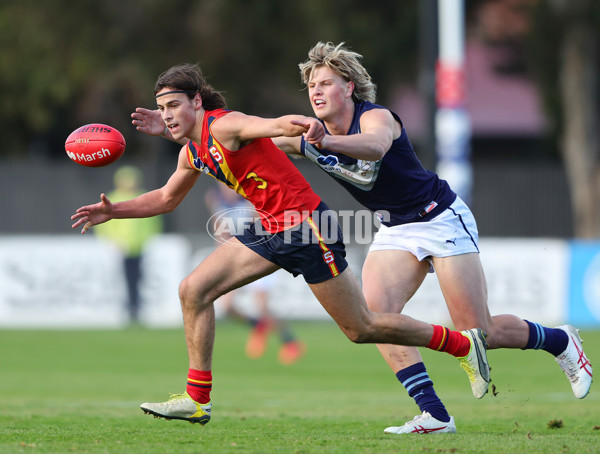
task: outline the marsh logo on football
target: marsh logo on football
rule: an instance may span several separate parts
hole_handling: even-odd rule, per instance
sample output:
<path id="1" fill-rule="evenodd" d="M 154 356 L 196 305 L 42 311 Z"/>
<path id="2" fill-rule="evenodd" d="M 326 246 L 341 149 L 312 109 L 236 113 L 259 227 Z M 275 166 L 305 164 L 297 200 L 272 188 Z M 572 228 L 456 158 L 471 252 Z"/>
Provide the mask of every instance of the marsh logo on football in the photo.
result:
<path id="1" fill-rule="evenodd" d="M 583 278 L 583 290 L 584 302 L 592 314 L 600 321 L 600 252 L 590 262 Z"/>
<path id="2" fill-rule="evenodd" d="M 270 239 L 270 231 L 278 231 L 278 221 L 268 212 L 250 207 L 236 207 L 222 210 L 211 216 L 207 222 L 207 230 L 210 236 L 220 243 L 224 243 L 233 236 L 242 235 L 250 226 L 255 225 L 255 233 L 258 239 L 251 243 L 245 243 L 248 245 L 256 244 Z"/>
<path id="3" fill-rule="evenodd" d="M 66 151 L 69 158 L 76 162 L 91 162 L 111 156 L 111 151 L 107 148 L 102 148 L 99 150 L 89 154 L 83 153 L 75 153 L 71 151 Z"/>

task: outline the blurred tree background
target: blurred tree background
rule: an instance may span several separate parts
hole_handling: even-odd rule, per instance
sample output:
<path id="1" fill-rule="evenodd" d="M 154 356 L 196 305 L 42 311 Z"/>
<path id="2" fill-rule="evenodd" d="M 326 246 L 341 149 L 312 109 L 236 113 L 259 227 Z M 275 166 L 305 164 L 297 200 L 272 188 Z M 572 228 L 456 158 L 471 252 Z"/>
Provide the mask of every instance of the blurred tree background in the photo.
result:
<path id="1" fill-rule="evenodd" d="M 153 87 L 158 75 L 172 65 L 184 62 L 199 62 L 211 85 L 225 94 L 230 108 L 260 115 L 279 115 L 292 112 L 311 113 L 301 84 L 297 64 L 306 58 L 308 49 L 319 40 L 339 42 L 343 40 L 355 50 L 369 56 L 368 65 L 384 99 L 386 89 L 391 90 L 398 81 L 414 78 L 417 43 L 417 1 L 380 1 L 375 5 L 357 1 L 322 1 L 208 0 L 199 1 L 179 0 L 77 0 L 55 0 L 44 2 L 32 0 L 3 0 L 0 4 L 0 116 L 5 129 L 13 132 L 5 137 L 0 155 L 24 156 L 31 153 L 62 157 L 64 140 L 70 131 L 85 123 L 106 123 L 124 131 L 131 129 L 129 115 L 136 106 L 154 106 Z M 128 153 L 140 153 L 150 145 L 141 134 L 128 135 Z"/>
<path id="2" fill-rule="evenodd" d="M 86 123 L 107 123 L 121 130 L 128 141 L 127 156 L 134 159 L 160 150 L 161 142 L 134 132 L 129 115 L 136 106 L 153 107 L 153 86 L 157 76 L 175 63 L 199 62 L 212 86 L 224 92 L 230 108 L 258 115 L 273 116 L 289 113 L 312 114 L 296 67 L 316 41 L 346 42 L 349 47 L 365 56 L 365 64 L 378 87 L 378 102 L 389 105 L 398 86 L 422 84 L 423 51 L 421 36 L 436 33 L 435 17 L 422 21 L 423 5 L 434 0 L 380 0 L 373 2 L 353 0 L 306 0 L 300 3 L 289 0 L 76 0 L 1 0 L 0 7 L 0 117 L 4 131 L 0 156 L 0 163 L 21 160 L 64 161 L 64 140 L 71 131 Z M 598 146 L 598 28 L 600 24 L 600 2 L 593 0 L 465 0 L 469 36 L 503 52 L 495 71 L 524 75 L 535 82 L 540 92 L 548 125 L 543 143 L 535 149 L 551 159 L 562 158 L 571 191 L 575 236 L 600 237 L 600 162 Z"/>

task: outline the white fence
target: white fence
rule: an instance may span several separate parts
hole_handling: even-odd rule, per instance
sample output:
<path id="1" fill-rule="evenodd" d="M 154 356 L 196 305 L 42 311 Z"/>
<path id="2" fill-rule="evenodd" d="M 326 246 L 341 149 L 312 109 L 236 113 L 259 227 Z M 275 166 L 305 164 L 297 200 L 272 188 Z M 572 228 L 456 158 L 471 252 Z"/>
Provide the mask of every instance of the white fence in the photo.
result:
<path id="1" fill-rule="evenodd" d="M 125 281 L 118 252 L 110 245 L 92 236 L 12 236 L 0 237 L 0 328 L 116 328 L 127 324 Z M 481 257 L 489 286 L 489 306 L 492 314 L 510 313 L 551 326 L 574 320 L 581 325 L 600 326 L 600 244 L 576 245 L 582 251 L 574 255 L 572 242 L 552 239 L 499 239 L 485 238 L 480 241 Z M 162 235 L 148 245 L 143 264 L 142 303 L 141 319 L 144 324 L 155 327 L 174 327 L 182 325 L 177 289 L 181 279 L 211 251 L 211 243 L 195 251 L 186 237 L 175 235 Z M 272 310 L 279 316 L 291 319 L 329 319 L 300 276 L 295 278 L 280 269 L 270 282 Z M 451 324 L 436 278 L 430 274 L 413 299 L 407 306 L 406 313 L 418 319 L 434 323 Z M 244 288 L 237 291 L 236 300 L 239 310 L 252 314 L 255 310 L 250 289 Z M 349 246 L 348 258 L 352 268 L 359 275 L 367 247 Z M 218 318 L 224 314 L 218 301 L 216 307 Z"/>

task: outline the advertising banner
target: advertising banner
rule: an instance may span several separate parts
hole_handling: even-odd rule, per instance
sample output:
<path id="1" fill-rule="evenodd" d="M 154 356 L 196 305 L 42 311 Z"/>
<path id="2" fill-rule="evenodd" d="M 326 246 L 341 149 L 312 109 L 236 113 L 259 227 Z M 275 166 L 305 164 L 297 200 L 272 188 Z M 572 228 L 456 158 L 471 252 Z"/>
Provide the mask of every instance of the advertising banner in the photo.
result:
<path id="1" fill-rule="evenodd" d="M 121 258 L 114 246 L 93 237 L 53 236 L 0 236 L 0 328 L 117 328 L 127 325 L 126 288 Z M 600 326 L 600 242 L 571 242 L 553 239 L 519 239 L 485 238 L 480 241 L 481 259 L 488 285 L 488 304 L 492 315 L 508 313 L 553 327 L 568 322 L 584 328 Z M 210 239 L 195 250 L 183 235 L 160 235 L 147 245 L 142 265 L 141 300 L 140 323 L 152 327 L 180 327 L 182 323 L 178 291 L 180 281 L 215 248 Z M 281 269 L 269 279 L 257 284 L 268 287 L 272 312 L 282 318 L 308 320 L 331 320 L 300 276 L 295 278 Z M 405 313 L 423 321 L 453 326 L 435 274 L 429 274 L 420 288 L 406 306 Z M 253 287 L 245 287 L 236 291 L 235 302 L 241 312 L 256 316 L 256 306 L 253 300 Z M 369 245 L 349 245 L 347 258 L 358 280 Z M 218 300 L 215 305 L 217 318 L 225 316 Z"/>

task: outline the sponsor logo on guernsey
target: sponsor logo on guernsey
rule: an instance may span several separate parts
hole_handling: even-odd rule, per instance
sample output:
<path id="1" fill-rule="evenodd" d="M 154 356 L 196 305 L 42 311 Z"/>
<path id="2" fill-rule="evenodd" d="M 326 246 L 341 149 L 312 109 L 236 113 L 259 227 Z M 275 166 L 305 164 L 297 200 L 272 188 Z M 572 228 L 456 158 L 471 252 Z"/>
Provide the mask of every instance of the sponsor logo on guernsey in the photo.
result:
<path id="1" fill-rule="evenodd" d="M 317 158 L 317 162 L 322 166 L 336 166 L 339 164 L 339 160 L 336 156 L 332 155 L 329 155 L 325 156 L 320 156 Z"/>
<path id="2" fill-rule="evenodd" d="M 335 178 L 342 180 L 359 188 L 366 191 L 371 190 L 377 180 L 379 169 L 381 165 L 381 160 L 377 161 L 370 161 L 358 160 L 345 164 L 339 161 L 338 157 L 334 155 L 324 155 L 321 150 L 317 148 L 313 145 L 305 142 L 303 153 L 307 158 L 316 163 L 325 171 Z"/>
<path id="3" fill-rule="evenodd" d="M 317 158 L 317 162 L 321 167 L 321 168 L 327 172 L 336 172 L 351 178 L 355 176 L 356 172 L 351 171 L 345 168 L 340 165 L 338 157 L 332 155 L 328 155 L 324 156 L 322 155 Z"/>

